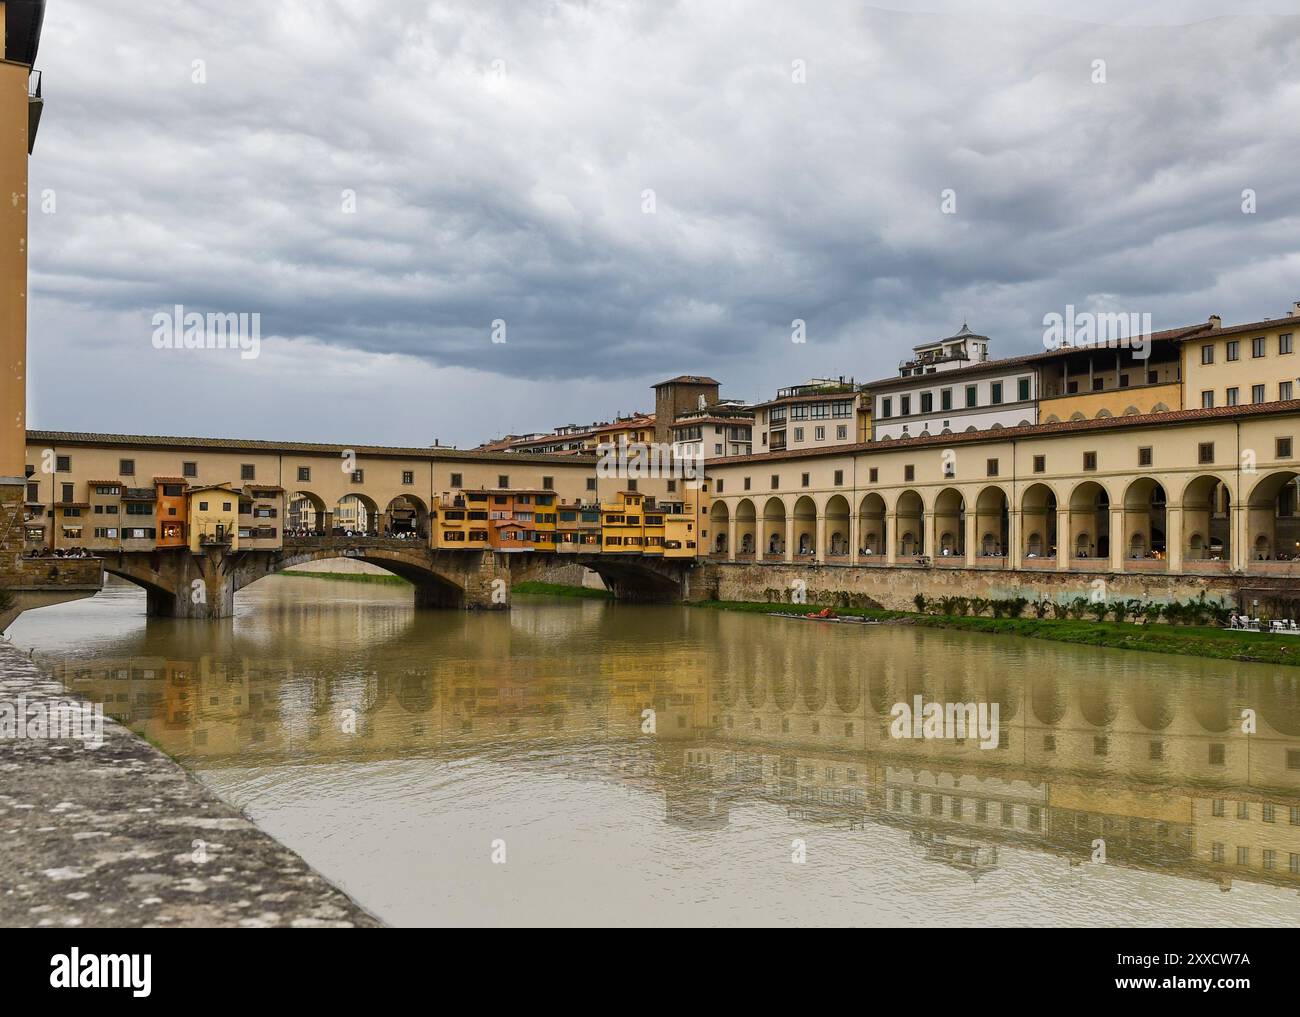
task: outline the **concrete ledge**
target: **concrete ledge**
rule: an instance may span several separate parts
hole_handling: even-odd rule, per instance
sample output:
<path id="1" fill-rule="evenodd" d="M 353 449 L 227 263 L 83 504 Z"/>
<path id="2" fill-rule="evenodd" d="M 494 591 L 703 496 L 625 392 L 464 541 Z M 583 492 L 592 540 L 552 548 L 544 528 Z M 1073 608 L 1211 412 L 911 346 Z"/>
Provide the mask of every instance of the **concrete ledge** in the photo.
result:
<path id="1" fill-rule="evenodd" d="M 107 716 L 103 719 L 103 745 L 94 749 L 75 739 L 0 739 L 0 927 L 267 926 L 378 926 L 377 920 L 287 849 L 192 778 L 181 766 Z M 0 703 L 13 707 L 24 696 L 28 708 L 60 702 L 90 705 L 41 671 L 14 647 L 0 644 Z"/>

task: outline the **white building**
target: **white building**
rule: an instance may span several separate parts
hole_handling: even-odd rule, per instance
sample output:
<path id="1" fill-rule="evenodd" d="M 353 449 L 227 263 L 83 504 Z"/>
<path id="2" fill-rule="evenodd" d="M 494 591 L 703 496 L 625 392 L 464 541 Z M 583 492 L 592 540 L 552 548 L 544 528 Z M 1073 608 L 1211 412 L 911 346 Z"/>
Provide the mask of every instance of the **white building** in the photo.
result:
<path id="1" fill-rule="evenodd" d="M 900 364 L 900 377 L 868 384 L 872 406 L 872 440 L 879 440 L 991 429 L 1037 423 L 1037 372 L 1028 356 L 991 362 L 988 357 L 988 337 L 971 332 L 965 323 L 956 335 L 915 346 L 913 357 Z"/>

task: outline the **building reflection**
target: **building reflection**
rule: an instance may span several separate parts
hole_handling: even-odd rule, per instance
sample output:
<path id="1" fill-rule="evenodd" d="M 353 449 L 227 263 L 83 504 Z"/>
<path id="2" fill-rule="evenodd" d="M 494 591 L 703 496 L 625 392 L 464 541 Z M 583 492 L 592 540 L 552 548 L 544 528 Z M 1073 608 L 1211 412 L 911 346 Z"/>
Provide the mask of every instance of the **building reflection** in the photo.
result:
<path id="1" fill-rule="evenodd" d="M 779 640 L 737 638 L 726 630 L 746 619 L 710 618 L 706 635 L 730 652 L 702 657 L 679 639 L 651 647 L 613 631 L 573 646 L 570 653 L 539 652 L 538 641 L 564 642 L 564 630 L 518 630 L 487 648 L 474 629 L 439 641 L 437 659 L 421 661 L 402 632 L 341 655 L 278 660 L 208 652 L 184 661 L 161 656 L 67 661 L 59 675 L 75 690 L 193 767 L 268 766 L 316 761 L 487 756 L 511 766 L 560 771 L 572 779 L 610 781 L 660 798 L 665 822 L 694 832 L 723 829 L 739 806 L 776 807 L 800 822 L 897 828 L 920 857 L 978 878 L 997 867 L 1008 849 L 1034 851 L 1073 865 L 1091 862 L 1103 844 L 1106 862 L 1232 886 L 1234 880 L 1300 889 L 1300 680 L 1278 669 L 1180 661 L 1176 669 L 1157 655 L 1115 654 L 1113 671 L 1076 666 L 1095 658 L 1052 644 L 988 641 L 884 627 L 853 640 L 827 640 L 818 625 L 783 622 Z M 890 737 L 889 708 L 916 695 L 928 701 L 997 702 L 1002 720 L 999 746 L 983 750 L 976 740 L 909 740 Z M 1253 711 L 1254 731 L 1243 733 L 1243 711 Z"/>

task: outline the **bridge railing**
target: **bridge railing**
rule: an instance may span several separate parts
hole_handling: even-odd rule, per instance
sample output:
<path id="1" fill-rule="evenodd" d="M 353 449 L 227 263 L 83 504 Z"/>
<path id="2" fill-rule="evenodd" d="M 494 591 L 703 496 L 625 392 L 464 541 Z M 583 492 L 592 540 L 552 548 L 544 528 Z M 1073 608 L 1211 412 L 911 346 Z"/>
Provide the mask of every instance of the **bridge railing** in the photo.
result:
<path id="1" fill-rule="evenodd" d="M 306 549 L 344 547 L 381 547 L 397 549 L 427 548 L 429 544 L 427 537 L 414 536 L 410 538 L 391 536 L 367 535 L 335 535 L 293 536 L 286 535 L 282 542 L 284 547 L 301 548 Z"/>

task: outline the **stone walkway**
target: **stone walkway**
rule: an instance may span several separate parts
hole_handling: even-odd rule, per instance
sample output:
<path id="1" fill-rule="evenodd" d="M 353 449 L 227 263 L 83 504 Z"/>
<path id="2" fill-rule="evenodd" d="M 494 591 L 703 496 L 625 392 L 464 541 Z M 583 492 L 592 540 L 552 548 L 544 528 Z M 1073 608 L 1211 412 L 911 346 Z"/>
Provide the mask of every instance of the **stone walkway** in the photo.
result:
<path id="1" fill-rule="evenodd" d="M 167 756 L 108 717 L 103 720 L 103 744 L 96 749 L 74 739 L 14 739 L 3 731 L 4 716 L 25 696 L 29 714 L 36 714 L 35 704 L 86 703 L 39 670 L 17 648 L 0 643 L 0 927 L 191 926 L 296 926 L 373 927 L 382 924 L 295 855 L 215 796 Z"/>

